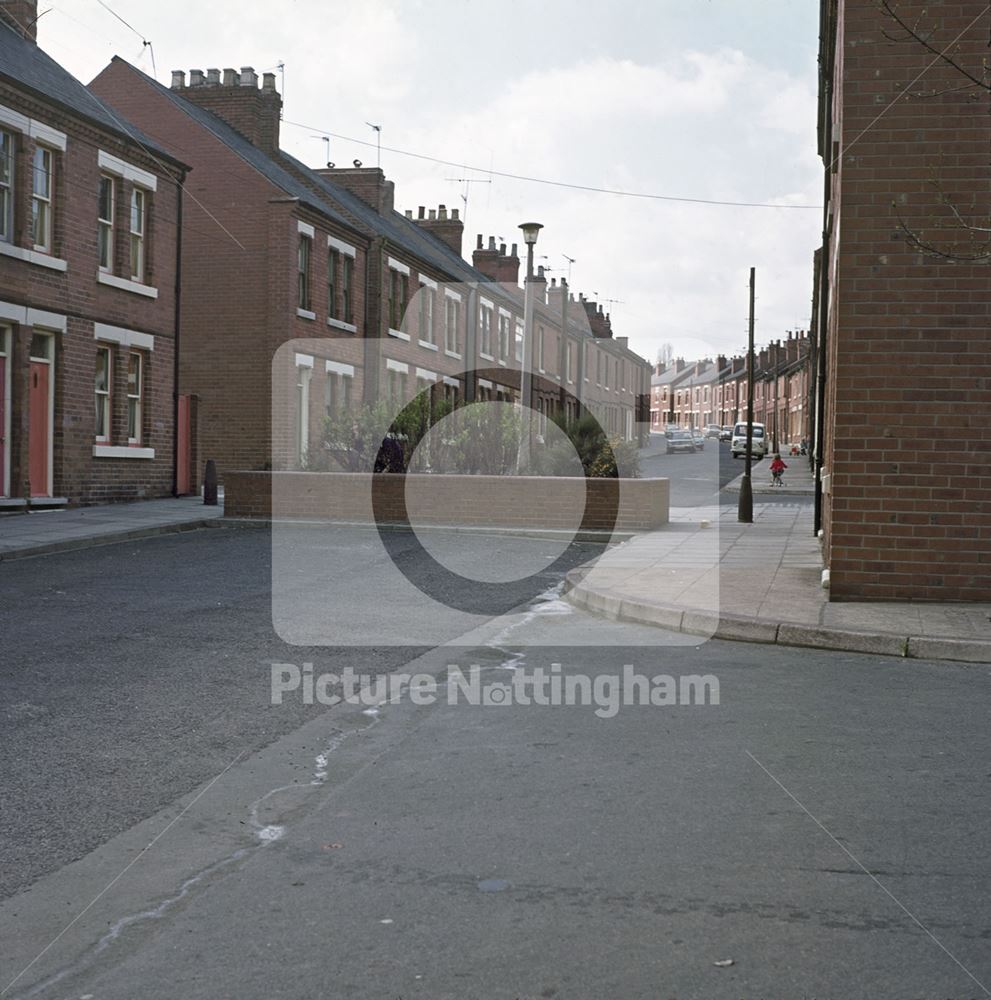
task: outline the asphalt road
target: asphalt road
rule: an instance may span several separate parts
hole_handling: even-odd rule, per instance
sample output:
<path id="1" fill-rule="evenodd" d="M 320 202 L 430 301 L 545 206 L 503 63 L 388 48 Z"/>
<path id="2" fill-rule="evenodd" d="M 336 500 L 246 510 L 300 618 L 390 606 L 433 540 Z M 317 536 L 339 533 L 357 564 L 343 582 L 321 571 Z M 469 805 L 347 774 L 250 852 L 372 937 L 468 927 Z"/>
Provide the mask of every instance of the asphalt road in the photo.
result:
<path id="1" fill-rule="evenodd" d="M 314 647 L 285 643 L 273 628 L 272 549 L 269 531 L 211 529 L 3 563 L 0 567 L 0 630 L 5 648 L 0 665 L 0 899 L 13 894 L 148 816 L 218 771 L 237 750 L 249 754 L 324 711 L 296 703 L 275 714 L 268 703 L 272 662 L 318 660 L 337 674 L 346 667 L 372 674 L 397 668 L 437 642 L 412 643 L 412 622 L 398 622 L 389 612 L 389 591 L 399 592 L 397 573 L 368 574 L 368 531 L 339 531 L 334 535 L 335 575 L 342 585 L 331 597 L 336 616 L 351 620 L 370 609 L 374 615 L 359 644 L 336 647 L 321 633 Z M 510 560 L 531 551 L 535 543 L 530 539 L 478 538 L 472 545 L 477 558 Z M 577 545 L 566 566 L 584 561 L 600 549 Z M 356 595 L 352 581 L 372 579 L 369 595 Z M 515 604 L 531 593 L 520 586 Z"/>
<path id="2" fill-rule="evenodd" d="M 171 998 L 569 998 L 954 998 L 984 997 L 991 974 L 991 818 L 987 811 L 991 669 L 709 641 L 697 647 L 667 646 L 664 632 L 604 622 L 545 599 L 523 616 L 436 651 L 286 647 L 272 632 L 268 532 L 215 530 L 5 564 L 0 575 L 5 643 L 1 870 L 10 898 L 0 904 L 0 989 L 6 997 Z M 501 682 L 518 669 L 609 680 L 629 665 L 644 676 L 710 674 L 720 681 L 719 705 L 623 706 L 606 719 L 591 705 L 456 704 L 306 707 L 297 691 L 270 704 L 271 663 L 308 659 L 317 675 L 350 664 L 372 673 L 397 668 L 443 674 L 451 663 Z M 472 540 L 482 557 L 514 547 L 506 539 Z M 357 533 L 353 564 L 372 565 Z M 337 596 L 338 614 L 361 613 Z"/>
<path id="3" fill-rule="evenodd" d="M 680 452 L 664 455 L 664 434 L 652 433 L 650 444 L 641 450 L 641 474 L 646 478 L 666 477 L 671 480 L 671 507 L 691 507 L 716 503 L 737 503 L 738 494 L 719 492 L 730 482 L 744 472 L 743 459 L 733 459 L 729 442 L 720 442 L 714 439 L 707 439 L 703 450 L 692 453 Z M 761 494 L 760 503 L 796 503 L 796 496 L 783 490 L 781 494 Z M 798 502 L 812 503 L 811 497 L 798 497 Z M 761 460 L 754 459 L 753 469 L 762 468 Z"/>

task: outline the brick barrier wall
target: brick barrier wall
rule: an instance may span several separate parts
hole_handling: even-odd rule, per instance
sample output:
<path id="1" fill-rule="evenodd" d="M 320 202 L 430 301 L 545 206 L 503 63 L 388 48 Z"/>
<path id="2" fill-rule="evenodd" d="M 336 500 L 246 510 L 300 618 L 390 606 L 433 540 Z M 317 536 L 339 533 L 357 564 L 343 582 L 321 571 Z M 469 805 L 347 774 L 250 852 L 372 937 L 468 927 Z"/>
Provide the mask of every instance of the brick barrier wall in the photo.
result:
<path id="1" fill-rule="evenodd" d="M 374 478 L 379 521 L 401 522 L 406 511 L 412 524 L 511 527 L 572 530 L 579 528 L 636 531 L 657 528 L 669 523 L 669 481 L 665 479 L 593 479 L 542 477 L 371 474 L 233 471 L 224 476 L 224 508 L 226 517 L 324 520 L 369 523 L 373 522 L 372 487 Z M 610 514 L 616 509 L 615 526 Z"/>

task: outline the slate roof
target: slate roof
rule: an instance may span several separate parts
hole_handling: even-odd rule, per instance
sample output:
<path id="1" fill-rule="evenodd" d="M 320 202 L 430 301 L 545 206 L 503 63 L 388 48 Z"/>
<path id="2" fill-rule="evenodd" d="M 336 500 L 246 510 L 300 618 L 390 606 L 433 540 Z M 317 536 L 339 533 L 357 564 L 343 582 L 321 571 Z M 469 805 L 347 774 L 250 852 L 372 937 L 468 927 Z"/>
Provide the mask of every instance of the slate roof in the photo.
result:
<path id="1" fill-rule="evenodd" d="M 275 157 L 256 146 L 217 115 L 184 98 L 181 94 L 159 83 L 125 60 L 115 55 L 114 61 L 123 63 L 194 120 L 281 190 L 332 219 L 353 229 L 355 219 L 358 226 L 375 237 L 384 237 L 397 249 L 429 264 L 455 281 L 484 284 L 493 297 L 521 308 L 523 299 L 522 289 L 514 296 L 466 261 L 443 241 L 395 209 L 383 214 L 331 179 L 315 171 L 285 151 L 279 150 Z M 633 351 L 610 338 L 601 342 L 611 345 L 614 351 L 638 357 Z M 569 318 L 569 326 L 590 336 L 585 326 Z M 293 171 L 306 177 L 313 187 L 302 182 Z M 325 199 L 315 195 L 313 188 L 326 194 Z"/>
<path id="2" fill-rule="evenodd" d="M 161 148 L 157 144 L 106 104 L 33 42 L 29 41 L 4 22 L 0 20 L 0 77 L 7 79 L 14 85 L 31 91 L 44 101 L 55 104 L 117 136 L 138 144 L 157 157 L 186 168 L 182 161 Z"/>
<path id="3" fill-rule="evenodd" d="M 200 125 L 277 187 L 292 197 L 296 197 L 303 203 L 345 226 L 350 225 L 342 214 L 326 201 L 315 196 L 309 188 L 281 166 L 269 155 L 251 142 L 220 117 L 188 100 L 145 74 L 139 69 L 118 56 L 114 56 L 112 61 L 122 63 Z"/>
<path id="4" fill-rule="evenodd" d="M 673 367 L 667 368 L 664 372 L 659 375 L 655 373 L 651 378 L 651 386 L 674 385 L 683 380 L 687 380 L 692 373 L 693 369 L 693 365 L 688 365 L 679 372 Z"/>

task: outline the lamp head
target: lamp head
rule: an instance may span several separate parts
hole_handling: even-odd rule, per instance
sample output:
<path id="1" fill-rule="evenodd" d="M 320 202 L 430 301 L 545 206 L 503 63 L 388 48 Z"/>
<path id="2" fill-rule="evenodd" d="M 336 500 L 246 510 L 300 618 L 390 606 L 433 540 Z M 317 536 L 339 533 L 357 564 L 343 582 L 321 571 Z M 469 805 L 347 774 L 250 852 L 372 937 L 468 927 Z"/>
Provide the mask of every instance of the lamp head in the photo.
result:
<path id="1" fill-rule="evenodd" d="M 524 241 L 527 245 L 531 246 L 535 244 L 538 236 L 539 230 L 543 228 L 542 224 L 534 222 L 529 222 L 519 225 L 523 232 Z"/>

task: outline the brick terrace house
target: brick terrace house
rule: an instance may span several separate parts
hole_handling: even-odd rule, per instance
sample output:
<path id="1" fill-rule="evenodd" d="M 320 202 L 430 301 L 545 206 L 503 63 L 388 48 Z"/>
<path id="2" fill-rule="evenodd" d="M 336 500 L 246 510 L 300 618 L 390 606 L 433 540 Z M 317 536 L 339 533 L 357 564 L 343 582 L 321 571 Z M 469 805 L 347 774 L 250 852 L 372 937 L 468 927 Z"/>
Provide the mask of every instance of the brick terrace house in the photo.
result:
<path id="1" fill-rule="evenodd" d="M 479 242 L 470 265 L 462 256 L 463 222 L 445 207 L 402 213 L 394 208 L 394 186 L 379 169 L 359 167 L 311 169 L 279 148 L 280 99 L 270 73 L 261 82 L 250 68 L 175 72 L 171 88 L 163 87 L 117 57 L 92 83 L 90 87 L 194 166 L 184 234 L 184 345 L 180 374 L 181 391 L 197 398 L 200 458 L 217 458 L 219 469 L 305 466 L 325 414 L 356 400 L 406 400 L 426 388 L 453 401 L 518 397 L 523 306 L 516 249 Z M 644 415 L 646 363 L 628 348 L 596 305 L 579 300 L 538 275 L 535 314 L 535 403 L 545 415 L 568 406 L 570 385 L 613 433 L 632 437 Z M 270 430 L 272 360 L 281 344 L 298 342 L 286 364 L 294 370 L 274 387 L 295 396 L 296 418 Z"/>
<path id="2" fill-rule="evenodd" d="M 36 45 L 36 2 L 6 0 L 0 7 L 0 506 L 11 509 L 165 496 L 173 491 L 174 362 L 179 195 L 186 168 L 105 105 Z"/>
<path id="3" fill-rule="evenodd" d="M 670 424 L 676 423 L 675 392 L 678 385 L 689 377 L 690 372 L 684 360 L 679 358 L 669 363 L 660 362 L 655 365 L 650 381 L 650 422 L 652 431 L 662 431 Z"/>
<path id="4" fill-rule="evenodd" d="M 898 3 L 897 11 L 920 37 L 914 40 L 873 0 L 822 0 L 819 149 L 825 168 L 827 242 L 818 256 L 816 299 L 821 376 L 826 380 L 817 445 L 821 486 L 821 522 L 831 598 L 991 601 L 991 282 L 987 231 L 967 230 L 953 214 L 954 206 L 965 224 L 986 228 L 991 189 L 988 159 L 991 137 L 986 63 L 989 16 L 984 0 L 940 4 Z M 952 62 L 973 73 L 975 85 Z"/>
<path id="5" fill-rule="evenodd" d="M 333 364 L 319 372 L 320 386 L 343 396 L 362 393 L 367 237 L 325 198 L 304 183 L 278 158 L 280 99 L 271 73 L 260 80 L 251 68 L 191 78 L 189 87 L 166 88 L 117 57 L 90 83 L 90 89 L 137 123 L 165 148 L 180 152 L 193 168 L 184 203 L 182 317 L 184 335 L 179 370 L 180 393 L 190 401 L 190 486 L 194 489 L 205 459 L 215 459 L 219 470 L 268 468 L 272 460 L 272 360 L 280 344 L 296 338 L 333 339 Z M 299 448 L 307 449 L 307 427 L 293 429 Z M 334 267 L 333 279 L 325 270 L 329 261 Z"/>

